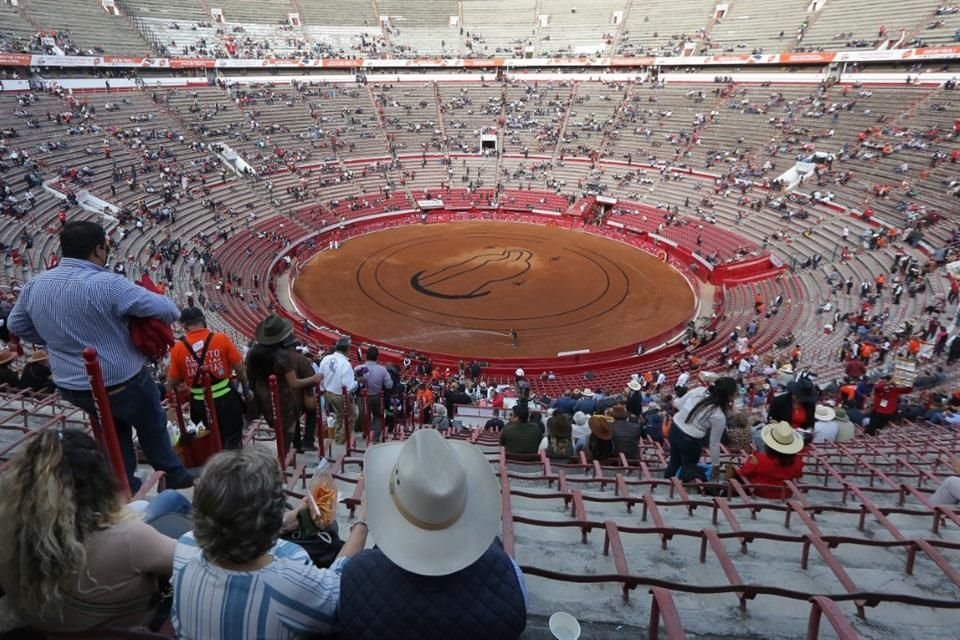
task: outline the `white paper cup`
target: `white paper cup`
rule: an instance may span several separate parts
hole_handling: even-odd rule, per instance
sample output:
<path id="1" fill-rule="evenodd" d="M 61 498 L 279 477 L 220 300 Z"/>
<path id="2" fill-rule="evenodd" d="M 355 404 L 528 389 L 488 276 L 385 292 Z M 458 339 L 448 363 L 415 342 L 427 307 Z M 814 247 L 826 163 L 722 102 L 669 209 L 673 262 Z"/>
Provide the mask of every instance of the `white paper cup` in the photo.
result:
<path id="1" fill-rule="evenodd" d="M 549 618 L 549 628 L 554 637 L 558 640 L 578 640 L 581 634 L 581 628 L 577 619 L 572 615 L 566 612 L 556 612 Z"/>

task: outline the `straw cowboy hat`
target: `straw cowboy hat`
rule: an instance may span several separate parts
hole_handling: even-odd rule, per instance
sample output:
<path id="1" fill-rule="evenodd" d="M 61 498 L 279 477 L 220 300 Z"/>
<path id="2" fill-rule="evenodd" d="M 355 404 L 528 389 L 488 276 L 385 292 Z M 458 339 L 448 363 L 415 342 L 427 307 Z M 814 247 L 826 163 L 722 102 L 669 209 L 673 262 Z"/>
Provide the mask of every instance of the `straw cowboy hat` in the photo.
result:
<path id="1" fill-rule="evenodd" d="M 627 383 L 627 387 L 633 391 L 640 391 L 642 387 L 638 380 L 632 379 Z"/>
<path id="2" fill-rule="evenodd" d="M 601 415 L 595 415 L 590 417 L 588 422 L 591 433 L 599 439 L 602 440 L 612 440 L 613 434 L 611 423 L 614 421 L 612 417 Z"/>
<path id="3" fill-rule="evenodd" d="M 13 351 L 9 350 L 2 350 L 0 353 L 0 365 L 5 365 L 13 361 L 17 358 L 17 354 Z"/>
<path id="4" fill-rule="evenodd" d="M 259 344 L 267 346 L 276 345 L 282 343 L 293 334 L 293 327 L 290 321 L 275 314 L 271 314 L 266 318 L 256 327 L 255 334 L 256 340 Z"/>
<path id="5" fill-rule="evenodd" d="M 46 351 L 40 350 L 36 350 L 32 352 L 31 356 L 28 361 L 30 363 L 34 363 L 43 362 L 48 360 L 48 355 Z"/>
<path id="6" fill-rule="evenodd" d="M 586 397 L 592 397 L 595 395 L 593 391 L 589 388 L 584 388 L 581 392 L 581 396 Z"/>
<path id="7" fill-rule="evenodd" d="M 815 408 L 815 420 L 817 421 L 828 422 L 833 420 L 836 416 L 836 411 L 829 406 L 817 404 Z"/>
<path id="8" fill-rule="evenodd" d="M 417 575 L 430 576 L 448 575 L 470 566 L 486 552 L 500 528 L 502 502 L 499 486 L 487 460 L 478 448 L 469 443 L 445 439 L 437 430 L 425 429 L 416 432 L 405 441 L 374 445 L 365 452 L 364 461 L 367 521 L 379 548 L 396 565 Z"/>
<path id="9" fill-rule="evenodd" d="M 803 438 L 796 434 L 790 424 L 784 421 L 774 423 L 765 425 L 762 430 L 761 435 L 763 442 L 772 449 L 784 454 L 794 454 L 802 450 L 804 445 Z"/>

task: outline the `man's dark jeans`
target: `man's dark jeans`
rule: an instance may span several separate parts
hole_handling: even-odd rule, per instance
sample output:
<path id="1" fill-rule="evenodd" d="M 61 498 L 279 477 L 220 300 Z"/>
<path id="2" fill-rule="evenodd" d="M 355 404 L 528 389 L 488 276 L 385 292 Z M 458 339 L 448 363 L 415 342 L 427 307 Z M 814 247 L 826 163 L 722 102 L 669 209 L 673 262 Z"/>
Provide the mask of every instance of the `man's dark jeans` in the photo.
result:
<path id="1" fill-rule="evenodd" d="M 133 443 L 133 428 L 137 429 L 138 440 L 148 462 L 156 469 L 166 473 L 168 485 L 175 487 L 189 483 L 190 476 L 174 451 L 166 428 L 167 418 L 162 406 L 159 390 L 146 368 L 143 369 L 120 388 L 108 393 L 110 404 L 129 485 L 132 492 L 136 492 L 142 483 L 135 475 L 137 468 L 137 459 Z M 96 417 L 96 409 L 91 391 L 78 391 L 59 388 L 59 393 L 66 400 Z"/>

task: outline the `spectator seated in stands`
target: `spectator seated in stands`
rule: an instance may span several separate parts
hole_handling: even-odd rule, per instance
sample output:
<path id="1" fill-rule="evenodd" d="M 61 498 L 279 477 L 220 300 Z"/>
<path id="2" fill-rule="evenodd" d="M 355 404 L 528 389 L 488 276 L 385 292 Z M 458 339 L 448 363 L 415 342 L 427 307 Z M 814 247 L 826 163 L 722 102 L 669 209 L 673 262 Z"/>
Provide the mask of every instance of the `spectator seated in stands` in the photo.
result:
<path id="1" fill-rule="evenodd" d="M 612 424 L 614 419 L 610 416 L 602 415 L 595 415 L 590 417 L 588 422 L 590 433 L 586 448 L 588 460 L 593 461 L 593 460 L 604 461 L 610 458 L 614 455 L 613 433 Z"/>
<path id="2" fill-rule="evenodd" d="M 433 406 L 433 416 L 430 425 L 433 428 L 444 431 L 450 428 L 451 423 L 447 415 L 447 408 L 442 404 L 436 402 Z"/>
<path id="3" fill-rule="evenodd" d="M 585 448 L 587 444 L 590 433 L 589 423 L 589 416 L 582 412 L 575 412 L 572 417 L 572 437 L 574 441 L 574 448 L 576 453 Z"/>
<path id="4" fill-rule="evenodd" d="M 547 420 L 546 433 L 541 442 L 539 449 L 546 452 L 546 456 L 553 459 L 567 460 L 575 455 L 570 416 L 562 413 L 555 413 Z"/>
<path id="5" fill-rule="evenodd" d="M 753 440 L 752 435 L 752 431 L 748 414 L 742 412 L 738 412 L 729 417 L 727 427 L 724 433 L 723 439 L 723 443 L 731 453 L 735 453 L 744 452 L 750 449 Z"/>
<path id="6" fill-rule="evenodd" d="M 840 406 L 835 409 L 835 421 L 838 428 L 836 442 L 841 443 L 845 443 L 854 440 L 856 434 L 856 430 L 855 426 L 848 416 L 847 410 L 845 406 Z"/>
<path id="7" fill-rule="evenodd" d="M 663 429 L 664 429 L 663 418 L 659 403 L 652 401 L 648 404 L 642 415 L 644 422 L 644 434 L 653 440 L 658 443 L 663 444 L 664 440 Z"/>
<path id="8" fill-rule="evenodd" d="M 10 350 L 2 350 L 0 353 L 0 385 L 6 385 L 12 390 L 16 389 L 20 383 L 20 375 L 10 366 L 17 359 L 17 353 Z"/>
<path id="9" fill-rule="evenodd" d="M 383 638 L 417 638 L 423 640 L 477 640 L 518 638 L 525 628 L 527 600 L 526 582 L 517 564 L 504 551 L 497 537 L 502 505 L 499 486 L 482 451 L 469 443 L 444 439 L 436 430 L 417 430 L 409 439 L 372 446 L 364 455 L 366 514 L 378 546 L 358 554 L 343 570 L 339 611 L 345 637 L 355 640 L 379 640 Z"/>
<path id="10" fill-rule="evenodd" d="M 799 454 L 805 445 L 802 436 L 785 421 L 764 425 L 761 433 L 764 449 L 749 457 L 745 463 L 736 471 L 732 465 L 726 466 L 726 475 L 728 479 L 736 477 L 740 481 L 746 480 L 755 485 L 772 485 L 756 487 L 754 491 L 756 497 L 778 499 L 784 497 L 783 487 L 786 481 L 798 478 L 803 474 L 803 460 Z"/>
<path id="11" fill-rule="evenodd" d="M 303 547 L 278 539 L 282 529 L 295 529 L 298 511 L 309 507 L 305 498 L 299 508 L 285 512 L 286 497 L 282 473 L 275 457 L 255 446 L 222 452 L 209 461 L 195 486 L 193 498 L 195 529 L 178 540 L 173 561 L 173 587 L 172 622 L 178 638 L 196 640 L 230 640 L 254 637 L 284 639 L 336 630 L 341 574 L 349 558 L 363 549 L 366 539 L 366 525 L 354 526 L 330 569 L 317 569 Z"/>
<path id="12" fill-rule="evenodd" d="M 175 542 L 151 526 L 169 514 L 189 512 L 189 502 L 173 489 L 162 493 L 147 506 L 141 520 L 128 509 L 113 472 L 91 436 L 79 430 L 48 430 L 36 434 L 0 478 L 0 578 L 0 583 L 22 621 L 39 630 L 51 632 L 84 631 L 102 626 L 129 627 L 146 625 L 154 619 L 162 583 L 171 575 Z M 176 535 L 188 527 L 181 526 Z"/>
<path id="13" fill-rule="evenodd" d="M 528 404 L 519 402 L 513 406 L 511 421 L 500 433 L 499 444 L 505 448 L 508 455 L 528 455 L 537 453 L 543 435 L 540 425 L 530 422 L 530 414 Z"/>
<path id="14" fill-rule="evenodd" d="M 830 406 L 818 404 L 815 408 L 815 420 L 812 440 L 814 443 L 835 442 L 838 436 L 839 427 L 836 421 L 836 411 Z"/>
<path id="15" fill-rule="evenodd" d="M 614 420 L 611 426 L 613 433 L 614 455 L 624 454 L 628 460 L 640 460 L 640 455 L 639 443 L 643 435 L 642 425 L 635 420 L 631 420 L 626 408 L 619 403 L 613 407 L 610 412 Z"/>
<path id="16" fill-rule="evenodd" d="M 500 409 L 494 409 L 493 416 L 485 422 L 484 429 L 500 431 L 504 428 L 504 424 L 500 416 Z"/>
<path id="17" fill-rule="evenodd" d="M 931 504 L 935 505 L 955 507 L 960 503 L 960 456 L 955 456 L 951 462 L 951 467 L 954 473 L 943 481 L 931 497 L 930 500 Z"/>
<path id="18" fill-rule="evenodd" d="M 48 356 L 46 352 L 38 349 L 33 352 L 27 363 L 22 370 L 19 383 L 21 388 L 28 389 L 40 393 L 52 393 L 55 389 L 52 378 L 52 372 L 48 364 Z"/>

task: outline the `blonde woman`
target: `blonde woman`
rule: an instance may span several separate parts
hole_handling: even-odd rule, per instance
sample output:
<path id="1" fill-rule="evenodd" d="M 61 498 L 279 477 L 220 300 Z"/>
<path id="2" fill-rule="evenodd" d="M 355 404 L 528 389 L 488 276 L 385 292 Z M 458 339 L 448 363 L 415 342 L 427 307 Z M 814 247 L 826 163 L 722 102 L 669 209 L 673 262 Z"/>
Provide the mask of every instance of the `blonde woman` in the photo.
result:
<path id="1" fill-rule="evenodd" d="M 0 583 L 22 621 L 42 631 L 81 631 L 105 625 L 126 627 L 146 624 L 153 616 L 161 579 L 171 575 L 175 543 L 127 510 L 111 469 L 90 436 L 79 430 L 50 431 L 36 435 L 0 479 Z M 161 502 L 169 504 L 182 495 L 165 491 Z M 154 515 L 148 506 L 148 519 Z"/>

